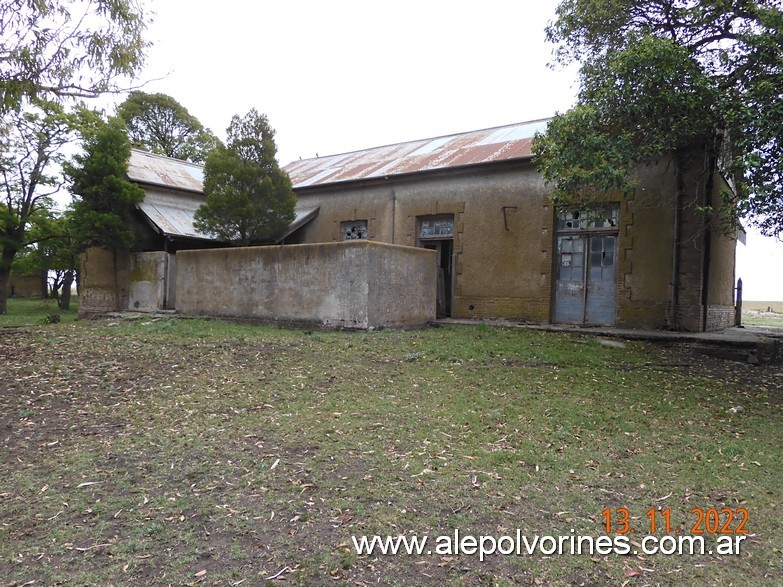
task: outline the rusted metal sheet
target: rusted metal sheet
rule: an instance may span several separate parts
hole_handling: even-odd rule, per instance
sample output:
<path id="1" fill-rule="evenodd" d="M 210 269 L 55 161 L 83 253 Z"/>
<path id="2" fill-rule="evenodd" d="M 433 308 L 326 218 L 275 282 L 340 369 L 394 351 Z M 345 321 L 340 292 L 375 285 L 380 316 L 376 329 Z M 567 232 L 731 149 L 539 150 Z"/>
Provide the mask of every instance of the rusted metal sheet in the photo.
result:
<path id="1" fill-rule="evenodd" d="M 365 150 L 292 162 L 285 167 L 296 188 L 367 179 L 517 159 L 531 158 L 532 139 L 536 132 L 545 132 L 548 120 L 539 120 L 512 125 L 373 148 Z"/>
<path id="2" fill-rule="evenodd" d="M 128 178 L 132 181 L 144 184 L 157 185 L 175 189 L 201 192 L 203 188 L 203 167 L 199 165 L 150 153 L 137 149 L 132 149 L 128 171 Z"/>

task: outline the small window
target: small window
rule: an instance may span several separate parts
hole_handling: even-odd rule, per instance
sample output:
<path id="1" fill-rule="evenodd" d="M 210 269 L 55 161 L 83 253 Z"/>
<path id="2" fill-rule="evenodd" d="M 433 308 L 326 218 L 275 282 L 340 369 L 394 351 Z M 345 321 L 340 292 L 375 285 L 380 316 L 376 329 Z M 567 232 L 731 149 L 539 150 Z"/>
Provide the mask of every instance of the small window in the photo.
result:
<path id="1" fill-rule="evenodd" d="M 343 236 L 343 240 L 347 241 L 352 240 L 360 240 L 368 238 L 368 233 L 367 220 L 358 220 L 354 221 L 341 222 L 341 231 Z"/>

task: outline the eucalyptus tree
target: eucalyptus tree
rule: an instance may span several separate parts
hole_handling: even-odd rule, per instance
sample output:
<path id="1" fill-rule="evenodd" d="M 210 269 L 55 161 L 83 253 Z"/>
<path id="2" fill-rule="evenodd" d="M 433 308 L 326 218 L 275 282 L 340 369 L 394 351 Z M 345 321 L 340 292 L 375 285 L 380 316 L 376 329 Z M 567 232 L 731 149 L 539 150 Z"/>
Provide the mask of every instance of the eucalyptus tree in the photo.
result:
<path id="1" fill-rule="evenodd" d="M 0 315 L 7 312 L 8 282 L 12 263 L 20 251 L 38 240 L 38 236 L 28 230 L 34 223 L 48 216 L 53 205 L 52 198 L 59 191 L 63 184 L 60 167 L 66 159 L 65 146 L 75 139 L 75 131 L 82 122 L 80 114 L 68 114 L 56 102 L 36 101 L 34 105 L 22 111 L 10 110 L 0 124 L 0 208 Z"/>
<path id="2" fill-rule="evenodd" d="M 30 100 L 38 98 L 52 101 L 65 97 L 93 98 L 103 93 L 117 90 L 117 81 L 125 77 L 131 77 L 143 66 L 147 44 L 143 37 L 146 28 L 144 12 L 138 0 L 4 0 L 0 5 L 0 114 L 19 108 Z"/>

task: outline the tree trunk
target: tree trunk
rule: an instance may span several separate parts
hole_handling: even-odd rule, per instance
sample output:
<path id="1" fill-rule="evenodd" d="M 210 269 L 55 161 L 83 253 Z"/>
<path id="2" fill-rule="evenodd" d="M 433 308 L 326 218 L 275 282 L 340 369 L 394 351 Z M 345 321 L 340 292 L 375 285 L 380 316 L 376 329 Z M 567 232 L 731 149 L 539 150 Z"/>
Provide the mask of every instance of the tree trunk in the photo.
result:
<path id="1" fill-rule="evenodd" d="M 0 264 L 0 315 L 7 313 L 7 300 L 9 293 L 10 272 Z"/>
<path id="2" fill-rule="evenodd" d="M 11 266 L 16 253 L 15 249 L 4 248 L 0 257 L 0 315 L 7 314 L 7 300 L 10 293 L 9 289 L 10 273 Z"/>
<path id="3" fill-rule="evenodd" d="M 70 310 L 71 290 L 74 278 L 74 272 L 71 270 L 67 270 L 64 275 L 62 282 L 62 292 L 58 303 L 60 310 Z"/>

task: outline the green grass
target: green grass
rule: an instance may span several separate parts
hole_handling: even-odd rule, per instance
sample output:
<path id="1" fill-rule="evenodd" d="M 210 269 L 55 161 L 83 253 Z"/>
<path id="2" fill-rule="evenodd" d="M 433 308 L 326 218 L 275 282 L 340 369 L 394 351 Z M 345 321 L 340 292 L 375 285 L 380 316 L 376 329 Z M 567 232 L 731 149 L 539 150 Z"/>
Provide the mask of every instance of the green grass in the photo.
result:
<path id="1" fill-rule="evenodd" d="M 59 314 L 62 322 L 74 322 L 78 316 L 78 298 L 74 296 L 71 301 L 69 310 L 65 311 L 59 309 L 56 300 L 52 299 L 28 298 L 12 298 L 7 301 L 7 311 L 5 315 L 0 314 L 0 327 L 12 327 L 36 325 L 44 323 L 49 315 Z"/>
<path id="2" fill-rule="evenodd" d="M 771 392 L 693 376 L 670 364 L 657 348 L 631 342 L 626 349 L 606 348 L 590 337 L 481 326 L 359 333 L 291 331 L 216 321 L 148 318 L 133 321 L 113 320 L 41 326 L 14 332 L 0 339 L 4 381 L 11 382 L 0 397 L 3 430 L 0 493 L 4 515 L 0 531 L 0 575 L 10 584 L 167 585 L 261 585 L 286 566 L 284 585 L 406 584 L 413 585 L 725 585 L 777 585 L 781 572 L 779 497 L 783 479 L 780 400 Z M 604 534 L 602 510 L 627 507 L 641 533 L 650 508 L 670 508 L 674 525 L 691 530 L 694 508 L 748 508 L 750 536 L 740 557 L 619 556 L 491 557 L 481 564 L 476 556 L 358 556 L 349 545 L 353 534 L 487 534 Z M 738 403 L 745 409 L 737 416 L 725 410 Z"/>
<path id="3" fill-rule="evenodd" d="M 771 327 L 783 328 L 783 313 L 775 312 L 768 312 L 760 310 L 747 309 L 743 309 L 742 318 L 743 325 Z"/>

